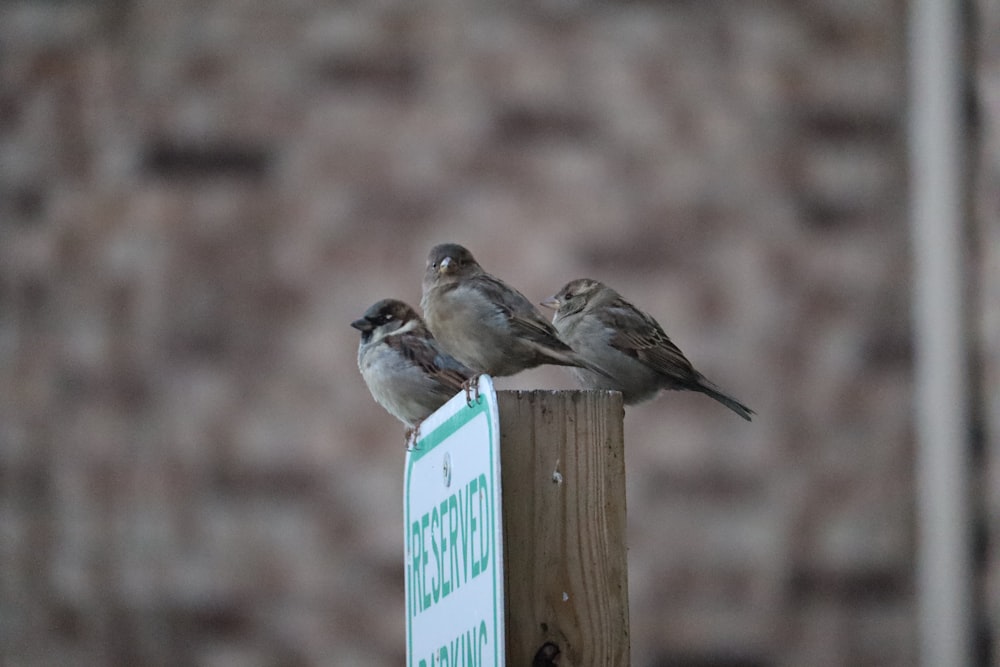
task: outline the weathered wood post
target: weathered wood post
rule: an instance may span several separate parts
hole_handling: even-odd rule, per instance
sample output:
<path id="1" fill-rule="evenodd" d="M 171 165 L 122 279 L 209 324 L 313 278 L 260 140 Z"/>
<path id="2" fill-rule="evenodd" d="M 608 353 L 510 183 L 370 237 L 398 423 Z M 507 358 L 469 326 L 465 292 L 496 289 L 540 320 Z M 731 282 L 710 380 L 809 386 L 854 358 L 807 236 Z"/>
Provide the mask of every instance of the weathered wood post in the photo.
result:
<path id="1" fill-rule="evenodd" d="M 497 391 L 500 424 L 506 640 L 506 663 L 513 667 L 529 667 L 541 649 L 551 655 L 557 647 L 560 667 L 630 665 L 627 569 L 625 482 L 623 439 L 623 405 L 620 393 L 599 391 Z"/>
<path id="2" fill-rule="evenodd" d="M 495 391 L 490 376 L 480 376 L 476 399 L 461 392 L 423 422 L 419 439 L 406 456 L 404 483 L 404 540 L 408 667 L 443 667 L 503 665 L 514 667 L 626 667 L 630 660 L 625 533 L 626 523 L 622 397 L 616 392 L 586 391 Z"/>

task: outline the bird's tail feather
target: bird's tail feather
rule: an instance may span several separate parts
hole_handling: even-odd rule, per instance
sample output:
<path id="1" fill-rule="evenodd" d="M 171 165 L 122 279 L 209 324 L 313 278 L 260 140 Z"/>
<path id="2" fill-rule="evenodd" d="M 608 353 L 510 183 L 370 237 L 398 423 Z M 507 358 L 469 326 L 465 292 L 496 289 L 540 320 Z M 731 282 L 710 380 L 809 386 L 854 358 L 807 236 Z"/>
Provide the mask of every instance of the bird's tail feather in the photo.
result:
<path id="1" fill-rule="evenodd" d="M 550 347 L 539 346 L 535 349 L 546 359 L 546 363 L 557 365 L 584 368 L 592 371 L 600 375 L 613 380 L 614 376 L 600 367 L 590 362 L 571 349 L 561 350 L 555 350 Z"/>
<path id="2" fill-rule="evenodd" d="M 751 409 L 734 398 L 723 392 L 710 382 L 702 377 L 693 388 L 698 391 L 716 400 L 728 408 L 747 421 L 751 421 L 752 417 L 756 413 Z"/>
<path id="3" fill-rule="evenodd" d="M 609 379 L 614 380 L 614 376 L 600 367 L 590 362 L 574 353 L 573 356 L 574 363 L 572 365 L 588 369 Z"/>

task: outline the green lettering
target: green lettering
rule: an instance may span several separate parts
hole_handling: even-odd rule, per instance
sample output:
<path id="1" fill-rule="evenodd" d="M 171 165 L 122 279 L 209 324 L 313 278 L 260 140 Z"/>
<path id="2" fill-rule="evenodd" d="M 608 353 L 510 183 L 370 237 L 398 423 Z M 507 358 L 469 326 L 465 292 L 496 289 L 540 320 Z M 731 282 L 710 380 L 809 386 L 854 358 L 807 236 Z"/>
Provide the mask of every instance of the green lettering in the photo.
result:
<path id="1" fill-rule="evenodd" d="M 479 640 L 478 663 L 476 664 L 482 665 L 484 648 L 488 645 L 488 631 L 485 619 L 480 622 L 479 633 L 480 642 Z"/>
<path id="2" fill-rule="evenodd" d="M 448 500 L 446 499 L 440 504 L 440 540 L 442 557 L 438 565 L 438 574 L 441 581 L 441 598 L 447 597 L 451 591 L 450 576 L 446 577 L 445 574 L 450 574 L 448 568 L 445 567 L 445 561 L 449 548 L 448 532 L 445 528 L 445 518 L 448 513 Z M 449 524 L 451 519 L 449 515 Z M 450 566 L 450 558 L 448 562 Z"/>
<path id="3" fill-rule="evenodd" d="M 458 562 L 457 536 L 458 536 L 459 523 L 456 519 L 456 515 L 458 508 L 458 503 L 456 498 L 456 494 L 451 494 L 448 499 L 449 528 L 450 544 L 449 558 L 452 586 L 457 589 L 459 586 L 459 581 L 457 575 L 459 569 Z"/>
<path id="4" fill-rule="evenodd" d="M 431 586 L 434 604 L 438 602 L 440 597 L 440 585 L 441 559 L 439 551 L 438 538 L 438 534 L 440 526 L 440 516 L 436 505 L 432 510 L 430 523 L 431 531 L 431 539 L 432 551 L 435 557 L 436 569 L 432 574 L 432 582 Z"/>
<path id="5" fill-rule="evenodd" d="M 489 496 L 487 480 L 484 473 L 479 475 L 480 485 L 480 491 L 479 495 L 480 503 L 480 517 L 486 516 L 486 525 L 491 526 L 489 518 L 492 507 Z M 480 530 L 481 557 L 480 560 L 480 571 L 485 573 L 489 564 L 490 544 L 492 536 L 492 532 Z"/>
<path id="6" fill-rule="evenodd" d="M 470 555 L 472 563 L 471 574 L 472 578 L 478 577 L 480 564 L 478 559 L 475 554 L 475 534 L 477 530 L 478 523 L 475 515 L 472 511 L 472 505 L 473 501 L 477 495 L 478 485 L 478 478 L 474 478 L 469 484 L 467 492 L 469 497 L 469 536 L 471 544 L 470 551 Z"/>
<path id="7" fill-rule="evenodd" d="M 412 606 L 411 613 L 412 617 L 416 616 L 419 610 L 422 610 L 419 605 L 421 598 L 420 574 L 421 570 L 421 553 L 422 549 L 420 525 L 418 521 L 412 523 L 411 534 L 411 546 L 412 568 L 410 585 L 411 587 L 411 598 Z"/>
<path id="8" fill-rule="evenodd" d="M 462 490 L 459 490 L 458 504 L 459 508 L 459 523 L 462 533 L 462 553 L 463 575 L 462 579 L 463 583 L 468 582 L 468 569 L 469 561 L 468 557 L 469 545 L 467 522 L 470 510 L 468 493 L 466 491 L 466 504 L 462 503 Z"/>
<path id="9" fill-rule="evenodd" d="M 421 583 L 420 587 L 422 592 L 421 599 L 422 603 L 421 610 L 427 610 L 431 605 L 431 596 L 427 588 L 426 576 L 428 553 L 426 546 L 426 540 L 424 535 L 428 528 L 429 522 L 429 515 L 425 513 L 421 518 L 421 537 L 422 565 L 420 569 Z"/>
<path id="10" fill-rule="evenodd" d="M 472 628 L 462 635 L 462 641 L 464 648 L 464 664 L 469 667 L 480 664 L 482 664 L 477 662 L 476 663 L 474 650 L 475 642 L 474 643 L 475 628 Z"/>

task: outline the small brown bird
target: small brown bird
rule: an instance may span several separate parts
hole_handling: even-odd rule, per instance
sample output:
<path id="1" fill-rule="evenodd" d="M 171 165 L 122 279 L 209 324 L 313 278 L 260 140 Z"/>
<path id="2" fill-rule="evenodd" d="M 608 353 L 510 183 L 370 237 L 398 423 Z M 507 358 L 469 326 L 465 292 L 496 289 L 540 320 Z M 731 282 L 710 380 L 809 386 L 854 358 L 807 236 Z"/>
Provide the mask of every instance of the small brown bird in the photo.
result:
<path id="1" fill-rule="evenodd" d="M 416 311 L 404 302 L 392 299 L 384 299 L 373 304 L 362 317 L 350 324 L 362 333 L 358 353 L 359 369 L 375 401 L 407 426 L 407 443 L 414 442 L 420 423 L 464 387 L 464 383 L 476 374 L 442 350 Z"/>
<path id="2" fill-rule="evenodd" d="M 428 327 L 445 350 L 471 369 L 493 376 L 507 376 L 544 364 L 585 367 L 599 374 L 607 374 L 604 370 L 583 358 L 560 339 L 553 325 L 546 320 L 525 296 L 499 279 L 484 271 L 467 249 L 457 244 L 440 244 L 430 250 L 423 282 L 423 294 L 421 304 Z"/>
<path id="3" fill-rule="evenodd" d="M 633 404 L 653 398 L 661 390 L 689 390 L 703 393 L 723 404 L 749 422 L 754 411 L 723 392 L 698 372 L 664 332 L 656 320 L 627 301 L 614 290 L 595 280 L 578 279 L 570 282 L 542 305 L 556 309 L 553 322 L 560 335 L 584 357 L 610 372 L 613 379 L 596 375 L 586 370 L 574 369 L 577 379 L 587 388 L 616 390 L 622 392 L 625 404 Z"/>

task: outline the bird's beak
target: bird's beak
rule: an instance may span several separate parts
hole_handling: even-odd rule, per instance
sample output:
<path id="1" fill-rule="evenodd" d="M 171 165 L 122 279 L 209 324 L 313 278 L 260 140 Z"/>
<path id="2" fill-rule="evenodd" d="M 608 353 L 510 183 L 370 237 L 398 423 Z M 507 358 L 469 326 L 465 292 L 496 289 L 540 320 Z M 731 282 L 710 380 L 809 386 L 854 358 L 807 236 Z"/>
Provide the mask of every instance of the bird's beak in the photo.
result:
<path id="1" fill-rule="evenodd" d="M 545 300 L 540 302 L 541 306 L 555 310 L 557 310 L 560 306 L 560 301 L 556 296 L 552 296 Z"/>
<path id="2" fill-rule="evenodd" d="M 455 265 L 455 261 L 450 257 L 446 257 L 439 263 L 438 272 L 442 274 L 447 274 L 452 272 Z"/>
<path id="3" fill-rule="evenodd" d="M 364 318 L 361 318 L 351 322 L 351 326 L 356 329 L 360 331 L 365 332 L 371 331 L 374 327 L 370 321 Z"/>

